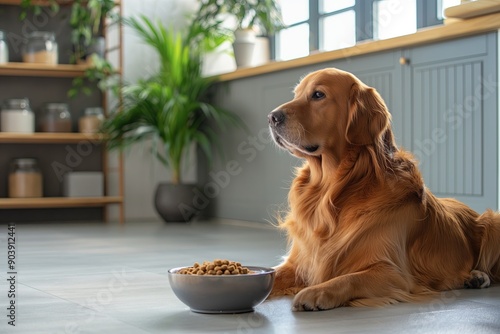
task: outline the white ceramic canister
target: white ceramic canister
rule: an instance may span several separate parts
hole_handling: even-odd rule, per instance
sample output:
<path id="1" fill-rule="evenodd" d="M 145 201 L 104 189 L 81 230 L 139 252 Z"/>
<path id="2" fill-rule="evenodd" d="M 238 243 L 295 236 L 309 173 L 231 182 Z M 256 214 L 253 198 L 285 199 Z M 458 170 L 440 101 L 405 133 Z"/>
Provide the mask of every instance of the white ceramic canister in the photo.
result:
<path id="1" fill-rule="evenodd" d="M 26 97 L 21 99 L 10 99 L 5 102 L 0 115 L 0 131 L 4 132 L 27 133 L 33 133 L 35 129 L 35 117 L 33 112 L 30 107 L 29 101 Z"/>

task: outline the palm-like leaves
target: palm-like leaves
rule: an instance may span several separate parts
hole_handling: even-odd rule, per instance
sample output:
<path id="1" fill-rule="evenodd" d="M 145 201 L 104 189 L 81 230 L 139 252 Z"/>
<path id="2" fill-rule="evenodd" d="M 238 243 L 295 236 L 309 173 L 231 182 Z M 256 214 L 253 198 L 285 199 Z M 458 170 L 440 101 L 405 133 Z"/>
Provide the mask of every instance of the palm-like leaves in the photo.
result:
<path id="1" fill-rule="evenodd" d="M 192 46 L 192 40 L 173 30 L 168 30 L 159 22 L 155 24 L 145 17 L 139 19 L 129 19 L 125 22 L 136 31 L 143 41 L 155 49 L 160 59 L 160 69 L 157 75 L 129 86 L 123 87 L 123 103 L 121 112 L 116 112 L 104 123 L 103 130 L 109 137 L 108 144 L 110 148 L 123 148 L 147 139 L 153 139 L 153 154 L 166 166 L 173 170 L 173 182 L 178 183 L 181 179 L 181 164 L 186 149 L 194 142 L 210 157 L 212 144 L 216 138 L 207 125 L 208 119 L 220 126 L 227 122 L 238 123 L 238 119 L 234 114 L 214 106 L 203 99 L 213 80 L 202 76 L 201 54 Z"/>

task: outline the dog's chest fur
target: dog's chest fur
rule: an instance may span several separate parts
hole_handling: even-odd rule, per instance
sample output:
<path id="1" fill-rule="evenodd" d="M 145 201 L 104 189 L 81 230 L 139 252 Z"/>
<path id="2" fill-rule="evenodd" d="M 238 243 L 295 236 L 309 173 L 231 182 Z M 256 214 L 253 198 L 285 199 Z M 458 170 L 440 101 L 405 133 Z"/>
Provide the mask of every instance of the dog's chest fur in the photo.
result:
<path id="1" fill-rule="evenodd" d="M 289 198 L 291 210 L 288 220 L 288 229 L 290 238 L 297 249 L 306 250 L 308 252 L 298 252 L 298 273 L 307 285 L 318 284 L 335 277 L 359 270 L 363 270 L 381 260 L 395 263 L 404 268 L 405 262 L 407 238 L 408 234 L 392 216 L 401 216 L 395 212 L 402 210 L 396 201 L 385 208 L 388 216 L 383 220 L 373 216 L 373 212 L 378 212 L 381 208 L 374 195 L 370 193 L 368 188 L 363 191 L 344 190 L 344 194 L 350 193 L 346 202 L 332 202 L 332 183 L 311 183 L 310 170 L 306 167 L 299 173 L 292 185 Z M 400 249 L 400 253 L 388 253 L 387 249 Z M 371 248 L 371 252 L 366 252 L 367 247 Z"/>

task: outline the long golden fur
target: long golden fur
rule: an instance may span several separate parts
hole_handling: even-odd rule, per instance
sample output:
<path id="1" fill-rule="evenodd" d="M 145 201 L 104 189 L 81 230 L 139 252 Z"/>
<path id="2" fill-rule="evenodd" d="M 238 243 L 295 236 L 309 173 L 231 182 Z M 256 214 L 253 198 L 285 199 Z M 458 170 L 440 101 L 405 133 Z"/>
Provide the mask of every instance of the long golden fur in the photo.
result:
<path id="1" fill-rule="evenodd" d="M 304 165 L 298 170 L 289 193 L 289 213 L 279 225 L 289 233 L 290 249 L 285 261 L 277 267 L 276 281 L 271 295 L 296 294 L 293 301 L 293 310 L 322 310 L 347 305 L 382 305 L 404 301 L 419 300 L 438 291 L 467 287 L 482 288 L 500 280 L 500 216 L 490 210 L 481 215 L 454 199 L 437 199 L 425 186 L 413 156 L 396 146 L 390 124 L 390 115 L 384 102 L 375 89 L 367 86 L 350 73 L 331 68 L 310 73 L 296 86 L 294 99 L 276 108 L 269 116 L 270 129 L 276 143 L 294 155 L 305 159 Z"/>

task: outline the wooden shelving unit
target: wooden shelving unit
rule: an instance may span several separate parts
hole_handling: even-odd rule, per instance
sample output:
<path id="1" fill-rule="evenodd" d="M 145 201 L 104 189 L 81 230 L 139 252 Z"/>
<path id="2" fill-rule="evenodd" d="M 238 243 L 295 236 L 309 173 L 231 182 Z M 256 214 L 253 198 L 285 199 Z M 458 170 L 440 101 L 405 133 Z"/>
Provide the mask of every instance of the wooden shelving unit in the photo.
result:
<path id="1" fill-rule="evenodd" d="M 72 198 L 64 197 L 54 197 L 32 198 L 0 198 L 0 209 L 22 209 L 45 208 L 60 208 L 93 207 L 105 206 L 109 204 L 119 204 L 123 202 L 123 198 L 120 196 L 108 196 L 104 197 L 76 197 Z"/>
<path id="2" fill-rule="evenodd" d="M 28 134 L 12 133 L 0 132 L 0 143 L 11 143 L 34 144 L 42 143 L 47 144 L 64 144 L 77 143 L 85 141 L 89 141 L 95 143 L 99 143 L 103 141 L 104 137 L 99 134 L 66 133 L 40 133 Z"/>
<path id="3" fill-rule="evenodd" d="M 0 5 L 20 5 L 22 1 L 20 0 L 0 0 Z M 50 0 L 32 0 L 32 4 L 34 5 L 43 6 L 48 6 L 51 4 Z M 56 0 L 56 2 L 60 5 L 69 5 L 73 3 L 75 1 L 71 0 Z M 119 4 L 122 2 L 119 0 L 115 0 L 115 3 Z"/>
<path id="4" fill-rule="evenodd" d="M 119 222 L 124 223 L 123 172 L 123 160 L 120 153 L 119 157 L 118 166 L 110 167 L 107 153 L 103 148 L 102 153 L 102 171 L 104 175 L 104 197 L 80 197 L 76 198 L 68 197 L 14 198 L 0 198 L 0 209 L 47 209 L 70 208 L 85 208 L 100 207 L 105 208 L 109 205 L 119 205 Z M 73 78 L 83 76 L 88 67 L 87 65 L 79 65 L 65 64 L 51 65 L 14 62 L 0 64 L 0 77 L 6 77 L 0 80 L 22 77 L 45 78 Z M 87 142 L 97 145 L 102 144 L 105 139 L 103 135 L 97 134 L 67 133 L 41 133 L 25 134 L 0 132 L 0 143 L 6 147 L 11 144 L 21 144 L 36 151 L 36 144 L 77 144 Z M 123 28 L 119 27 L 117 45 L 109 46 L 106 52 L 118 52 L 118 69 L 119 75 L 123 63 L 122 44 Z M 108 171 L 115 171 L 118 176 L 117 186 L 118 190 L 116 195 L 109 194 L 108 179 Z M 0 0 L 0 5 L 13 6 L 21 6 L 21 0 Z M 35 0 L 33 5 L 50 6 L 50 0 Z M 71 5 L 74 1 L 68 0 L 56 0 L 62 6 Z M 102 104 L 106 111 L 108 97 L 103 93 Z M 120 16 L 122 13 L 121 0 L 116 1 Z M 104 220 L 108 220 L 109 213 L 105 209 L 104 214 Z M 3 167 L 0 177 L 6 178 L 5 170 Z M 106 39 L 107 28 L 105 24 L 104 35 Z M 29 96 L 29 92 L 22 92 L 24 96 Z"/>
<path id="5" fill-rule="evenodd" d="M 82 76 L 87 68 L 87 65 L 80 65 L 62 64 L 54 65 L 38 64 L 20 63 L 13 62 L 5 64 L 0 64 L 0 76 L 22 76 L 45 77 L 49 77 L 72 78 Z"/>

